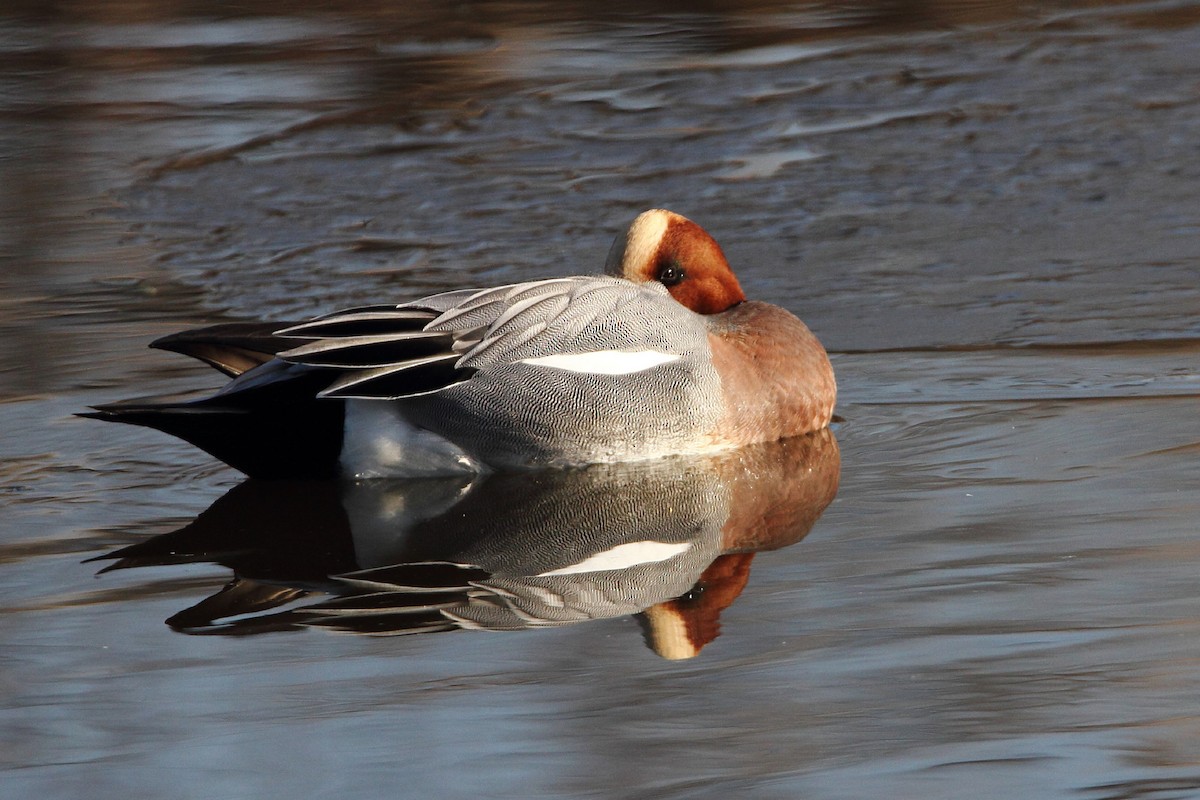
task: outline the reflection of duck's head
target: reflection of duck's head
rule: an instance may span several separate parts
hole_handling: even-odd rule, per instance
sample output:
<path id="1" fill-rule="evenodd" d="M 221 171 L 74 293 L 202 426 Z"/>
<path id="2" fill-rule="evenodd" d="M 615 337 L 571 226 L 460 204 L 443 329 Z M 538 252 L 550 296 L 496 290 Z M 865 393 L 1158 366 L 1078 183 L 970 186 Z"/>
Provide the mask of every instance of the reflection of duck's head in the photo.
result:
<path id="1" fill-rule="evenodd" d="M 219 633 L 319 626 L 365 633 L 407 633 L 467 628 L 501 630 L 555 626 L 646 611 L 651 647 L 668 658 L 693 653 L 718 634 L 717 617 L 745 587 L 753 551 L 782 547 L 801 539 L 834 495 L 838 481 L 837 444 L 828 432 L 710 456 L 530 473 L 501 473 L 478 479 L 305 485 L 290 498 L 287 484 L 249 482 L 235 488 L 186 529 L 116 552 L 117 568 L 194 560 L 216 560 L 237 572 L 239 591 L 228 590 L 171 619 L 173 625 L 192 632 Z M 306 591 L 321 589 L 338 597 L 288 611 L 272 611 L 277 605 L 298 600 L 297 592 L 278 592 L 280 585 Z M 292 510 L 285 522 L 273 511 L 282 504 Z M 337 556 L 323 569 L 319 560 L 326 551 Z M 256 592 L 244 584 L 258 582 L 271 588 Z"/>
<path id="2" fill-rule="evenodd" d="M 643 615 L 648 643 L 659 655 L 669 659 L 691 658 L 720 634 L 719 614 L 737 599 L 749 579 L 750 568 L 755 552 L 785 547 L 802 539 L 837 493 L 840 473 L 840 456 L 834 436 L 827 430 L 803 437 L 797 437 L 769 445 L 744 448 L 729 456 L 736 460 L 736 467 L 725 465 L 725 485 L 732 494 L 731 513 L 723 529 L 723 553 L 708 566 L 687 593 L 646 609 Z"/>
<path id="3" fill-rule="evenodd" d="M 728 553 L 717 558 L 708 566 L 690 590 L 681 596 L 647 608 L 642 615 L 648 644 L 659 655 L 672 661 L 695 657 L 702 648 L 718 636 L 720 631 L 719 614 L 737 599 L 748 581 L 753 553 Z"/>

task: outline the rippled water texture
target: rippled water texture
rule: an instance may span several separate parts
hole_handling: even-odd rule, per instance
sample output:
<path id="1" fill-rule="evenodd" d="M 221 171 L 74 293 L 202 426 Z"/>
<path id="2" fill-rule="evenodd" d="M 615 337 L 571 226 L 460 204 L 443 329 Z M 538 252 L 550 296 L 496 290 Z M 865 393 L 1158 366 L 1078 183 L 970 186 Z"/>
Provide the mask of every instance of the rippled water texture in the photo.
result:
<path id="1" fill-rule="evenodd" d="M 311 3 L 130 3 L 9 3 L 0 14 L 0 776 L 4 797 L 315 797 L 1190 798 L 1200 793 L 1200 3 L 706 3 L 702 12 L 672 3 Z M 144 344 L 178 328 L 244 317 L 291 317 L 453 288 L 599 270 L 615 230 L 652 205 L 696 218 L 722 242 L 749 294 L 795 310 L 829 346 L 842 389 L 836 438 L 720 462 L 577 474 L 510 484 L 263 489 L 166 436 L 72 417 L 89 404 L 215 383 L 204 370 Z M 604 581 L 584 580 L 563 565 L 604 552 L 625 559 Z M 471 560 L 477 571 L 445 573 L 418 566 L 428 558 Z M 495 634 L 462 627 L 522 627 L 549 614 L 557 624 Z"/>

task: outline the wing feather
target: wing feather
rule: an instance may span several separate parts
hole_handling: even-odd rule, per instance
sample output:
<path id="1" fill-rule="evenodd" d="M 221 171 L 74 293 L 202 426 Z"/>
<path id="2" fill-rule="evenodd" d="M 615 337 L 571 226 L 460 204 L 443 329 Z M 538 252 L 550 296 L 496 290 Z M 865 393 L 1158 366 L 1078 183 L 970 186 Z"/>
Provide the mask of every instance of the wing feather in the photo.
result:
<path id="1" fill-rule="evenodd" d="M 300 361 L 311 366 L 333 367 L 347 369 L 359 369 L 390 366 L 396 362 L 396 353 L 401 352 L 408 358 L 452 352 L 454 337 L 447 332 L 417 330 L 413 331 L 319 339 L 280 353 L 278 357 L 293 361 Z"/>
<path id="2" fill-rule="evenodd" d="M 235 377 L 274 358 L 279 351 L 287 348 L 291 343 L 276 334 L 274 330 L 278 323 L 227 323 L 204 328 L 187 330 L 162 337 L 151 343 L 151 347 L 187 355 L 202 361 L 231 377 Z"/>
<path id="3" fill-rule="evenodd" d="M 370 306 L 324 317 L 275 332 L 280 336 L 308 340 L 278 354 L 287 363 L 341 371 L 321 393 L 321 397 L 376 399 L 395 399 L 432 393 L 468 380 L 478 370 L 557 353 L 563 346 L 619 350 L 629 320 L 609 319 L 640 308 L 629 304 L 658 285 L 638 286 L 618 278 L 574 278 L 537 281 L 480 290 L 459 290 L 397 306 Z M 667 308 L 675 307 L 665 290 L 661 290 Z"/>
<path id="4" fill-rule="evenodd" d="M 394 306 L 358 310 L 322 317 L 314 320 L 275 331 L 275 336 L 289 338 L 335 338 L 381 335 L 393 332 L 421 331 L 436 316 L 436 312 L 420 309 L 403 309 Z"/>
<path id="5" fill-rule="evenodd" d="M 345 372 L 319 393 L 319 397 L 340 398 L 398 399 L 435 392 L 469 379 L 474 370 L 459 369 L 455 365 L 459 358 L 458 353 L 448 353 L 413 359 L 385 366 L 349 371 Z"/>

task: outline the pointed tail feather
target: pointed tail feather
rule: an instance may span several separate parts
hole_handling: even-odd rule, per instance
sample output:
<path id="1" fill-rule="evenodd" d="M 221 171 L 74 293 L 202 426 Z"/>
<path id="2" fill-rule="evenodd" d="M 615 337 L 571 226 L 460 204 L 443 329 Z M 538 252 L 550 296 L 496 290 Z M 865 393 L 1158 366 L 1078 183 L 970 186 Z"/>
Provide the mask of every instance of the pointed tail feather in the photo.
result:
<path id="1" fill-rule="evenodd" d="M 438 312 L 431 309 L 372 306 L 334 314 L 304 323 L 232 323 L 185 331 L 158 339 L 151 346 L 197 358 L 233 378 L 212 396 L 196 399 L 153 397 L 100 406 L 81 416 L 154 428 L 189 442 L 254 478 L 317 478 L 337 475 L 347 398 L 389 400 L 432 393 L 469 379 L 475 370 L 457 367 L 463 343 L 454 332 L 424 330 Z"/>

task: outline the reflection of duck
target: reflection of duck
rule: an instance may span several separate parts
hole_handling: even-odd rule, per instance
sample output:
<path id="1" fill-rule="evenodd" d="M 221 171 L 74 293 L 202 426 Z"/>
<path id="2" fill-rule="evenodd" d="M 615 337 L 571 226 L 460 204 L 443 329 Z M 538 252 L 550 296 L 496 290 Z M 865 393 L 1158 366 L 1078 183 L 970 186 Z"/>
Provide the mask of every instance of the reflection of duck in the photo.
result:
<path id="1" fill-rule="evenodd" d="M 416 476 L 477 472 L 495 468 L 633 461 L 673 454 L 695 454 L 806 433 L 828 426 L 835 401 L 835 381 L 825 350 L 802 322 L 778 306 L 747 300 L 716 242 L 698 225 L 669 211 L 642 213 L 613 244 L 603 277 L 572 277 L 434 295 L 410 303 L 356 309 L 301 324 L 265 323 L 224 325 L 165 337 L 154 345 L 201 358 L 234 378 L 217 394 L 197 400 L 148 399 L 99 407 L 93 417 L 154 427 L 184 438 L 250 475 L 259 477 Z"/>
<path id="2" fill-rule="evenodd" d="M 167 620 L 173 627 L 192 633 L 246 633 L 318 625 L 363 633 L 413 633 L 460 629 L 509 630 L 556 626 L 643 612 L 654 650 L 667 657 L 693 655 L 718 633 L 717 617 L 744 588 L 753 552 L 786 546 L 802 539 L 837 492 L 840 462 L 833 433 L 826 431 L 703 457 L 677 457 L 633 464 L 415 481 L 313 482 L 296 483 L 248 481 L 234 488 L 186 528 L 113 552 L 111 569 L 200 561 L 220 563 L 235 570 L 235 579 L 217 594 Z M 323 602 L 280 611 L 315 590 L 337 595 Z"/>

